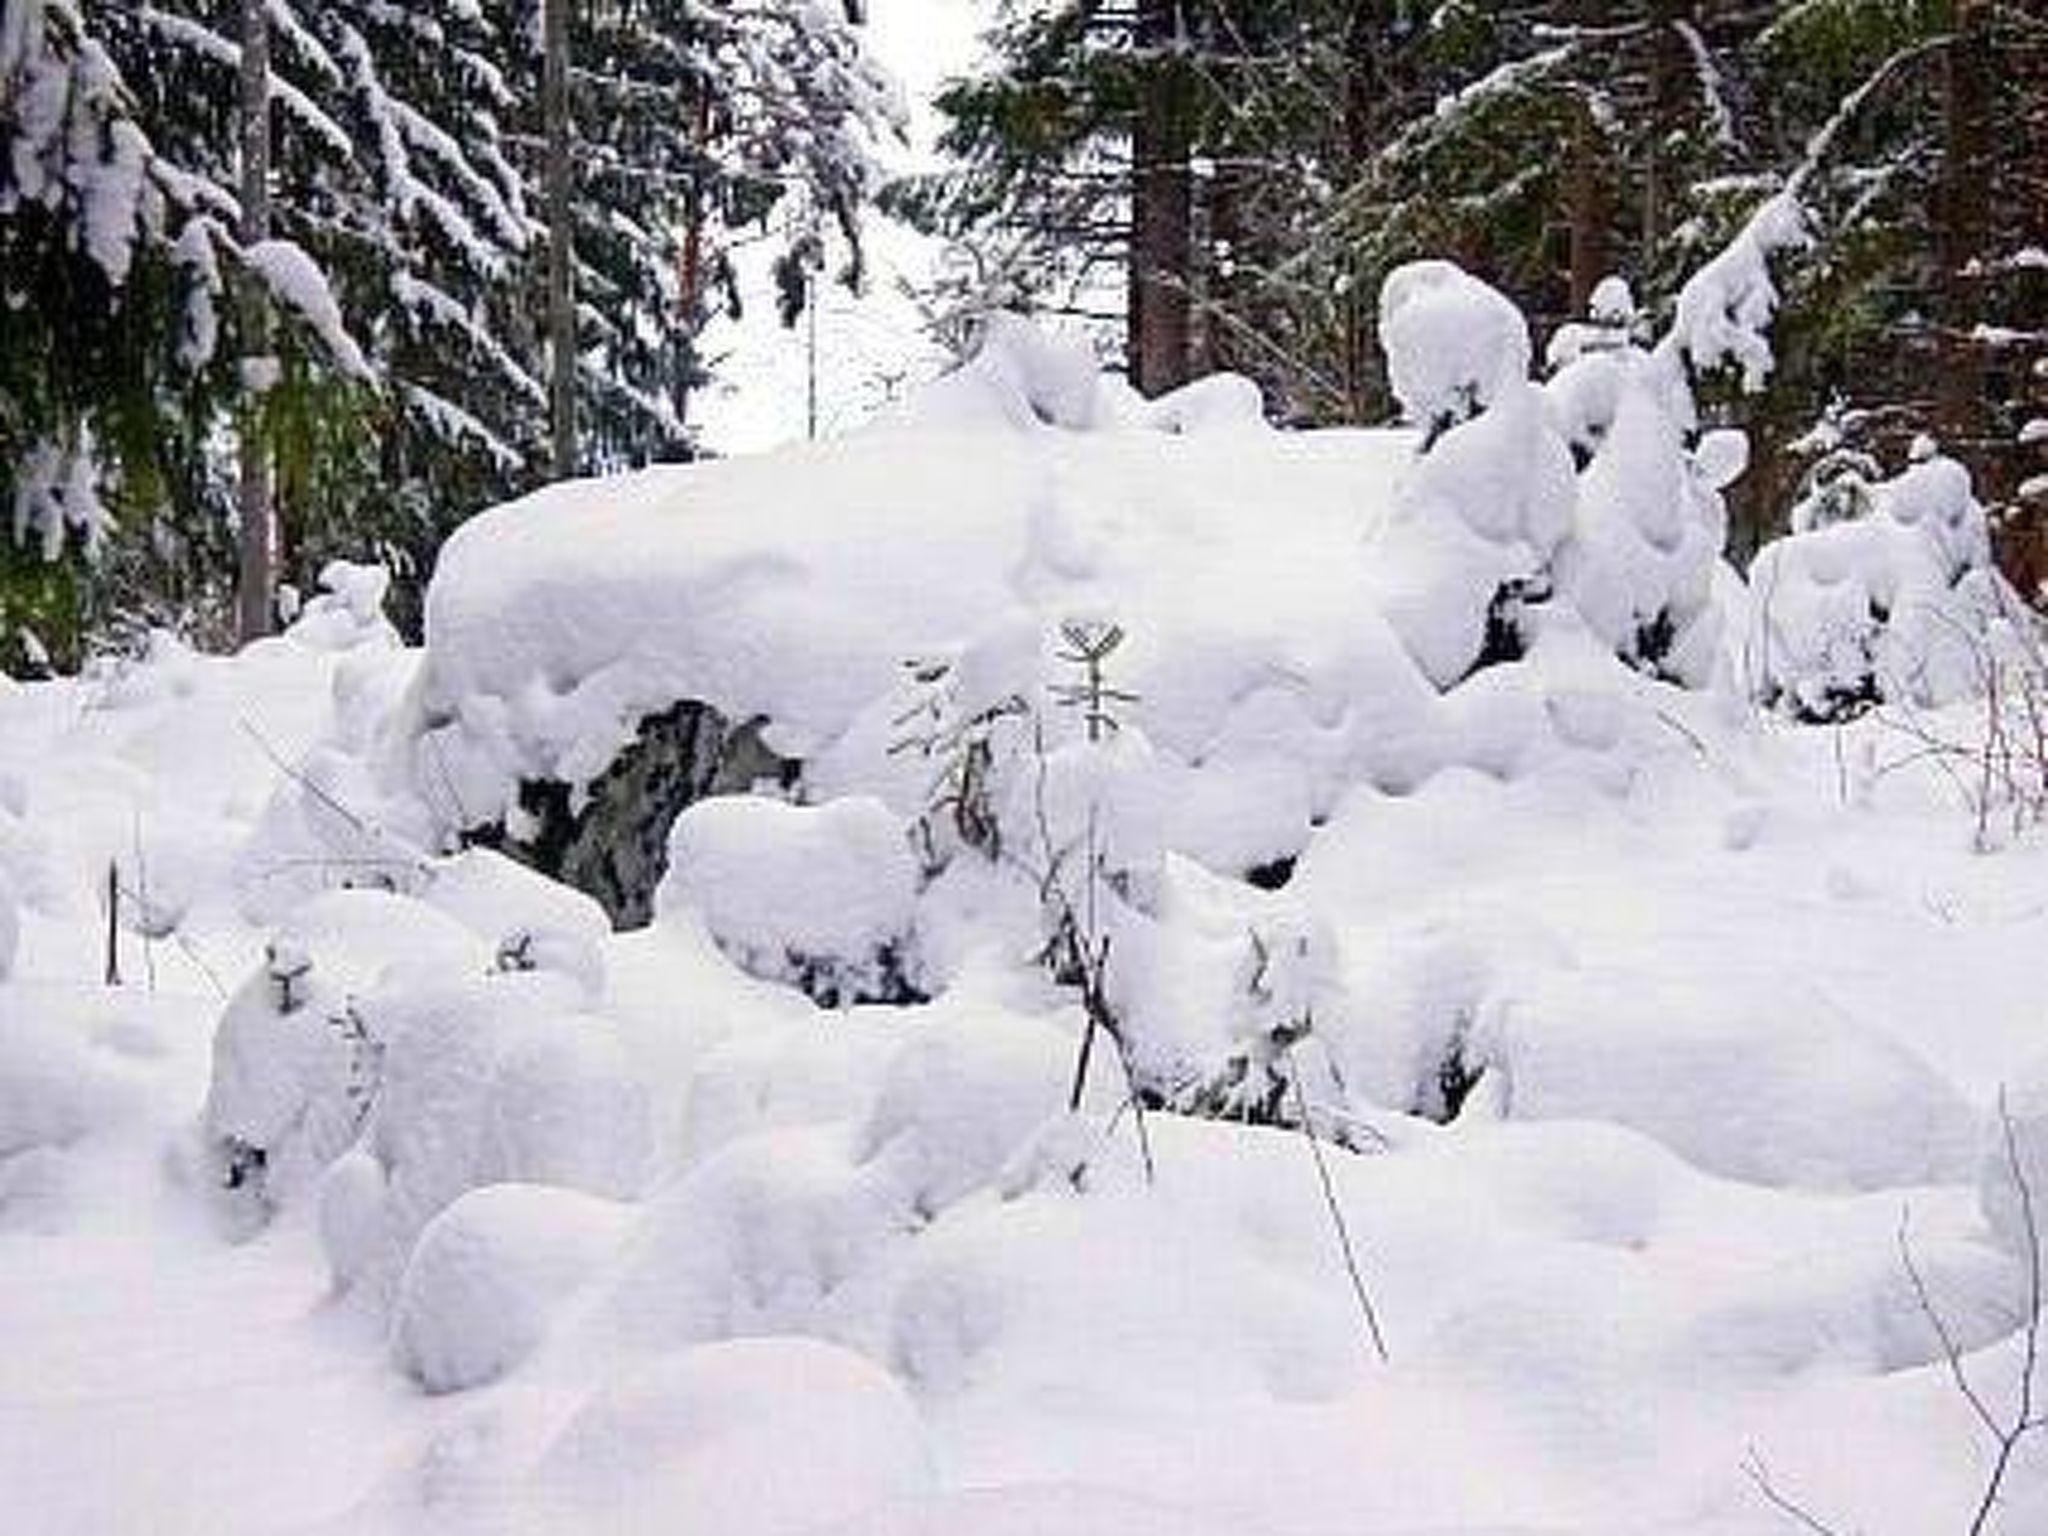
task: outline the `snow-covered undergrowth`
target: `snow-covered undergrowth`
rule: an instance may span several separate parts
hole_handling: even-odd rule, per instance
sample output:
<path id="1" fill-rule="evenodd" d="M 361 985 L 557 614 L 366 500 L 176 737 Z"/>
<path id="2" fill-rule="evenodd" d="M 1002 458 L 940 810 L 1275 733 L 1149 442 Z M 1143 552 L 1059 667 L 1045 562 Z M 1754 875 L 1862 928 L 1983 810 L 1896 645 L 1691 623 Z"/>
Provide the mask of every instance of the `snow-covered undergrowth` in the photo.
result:
<path id="1" fill-rule="evenodd" d="M 1911 644 L 1918 563 L 1988 586 L 1965 487 L 1935 460 L 1907 472 L 1839 568 L 1819 527 L 1785 541 L 1769 617 L 1719 554 L 1740 442 L 1696 429 L 1680 345 L 1637 346 L 1617 291 L 1535 379 L 1521 317 L 1454 267 L 1397 273 L 1383 314 L 1409 430 L 1280 435 L 1229 379 L 1142 403 L 1037 331 L 1002 323 L 977 360 L 890 423 L 819 448 L 562 487 L 475 520 L 444 553 L 420 653 L 375 620 L 375 579 L 340 568 L 291 633 L 219 660 L 173 646 L 83 679 L 0 691 L 0 1488 L 47 1531 L 935 1533 L 1772 1532 L 1786 1521 L 1757 1480 L 1842 1531 L 1967 1530 L 1997 1447 L 1956 1386 L 1940 1329 L 1996 1414 L 2023 1368 L 2032 1188 L 2048 1192 L 2048 1066 L 2028 963 L 2048 931 L 2048 856 L 2022 819 L 1995 838 L 1924 736 L 1980 739 L 1987 712 L 1965 667 L 1910 695 L 1917 737 L 1877 712 L 1815 727 L 1836 675 L 1829 614 Z M 615 934 L 592 901 L 460 836 L 522 815 L 521 784 L 589 785 L 651 715 L 688 700 L 760 729 L 796 781 L 683 809 L 647 927 Z M 2048 1467 L 2030 1438 L 2004 1474 L 1995 1531 L 2048 1524 Z M 2010 617 L 1957 604 L 1941 627 L 1991 651 Z M 1758 672 L 1754 636 L 1797 617 L 1803 639 Z"/>

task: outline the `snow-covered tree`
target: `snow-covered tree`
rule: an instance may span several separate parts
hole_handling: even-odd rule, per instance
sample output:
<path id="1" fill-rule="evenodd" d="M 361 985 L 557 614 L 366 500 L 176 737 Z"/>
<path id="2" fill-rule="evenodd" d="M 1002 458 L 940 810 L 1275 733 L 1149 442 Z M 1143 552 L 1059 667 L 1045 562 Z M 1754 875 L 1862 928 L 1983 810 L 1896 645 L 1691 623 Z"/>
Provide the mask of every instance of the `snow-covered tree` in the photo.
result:
<path id="1" fill-rule="evenodd" d="M 786 320 L 802 308 L 812 274 L 825 264 L 828 233 L 840 237 L 849 282 L 860 277 L 859 210 L 878 184 L 871 147 L 901 122 L 895 89 L 863 49 L 853 6 L 756 4 L 754 0 L 590 0 L 571 8 L 570 80 L 578 364 L 576 376 L 579 468 L 595 470 L 689 453 L 688 398 L 708 374 L 695 342 L 704 316 L 719 302 L 734 302 L 730 259 L 738 243 L 764 238 L 776 244 Z M 530 178 L 541 172 L 540 57 L 530 49 L 515 58 L 510 80 L 527 113 L 518 134 Z M 507 31 L 534 36 L 538 5 L 501 6 Z"/>
<path id="2" fill-rule="evenodd" d="M 406 618 L 439 541 L 461 517 L 536 483 L 548 472 L 537 0 L 267 1 L 258 9 L 268 67 L 245 53 L 242 0 L 7 0 L 0 32 L 0 230 L 9 300 L 0 314 L 0 490 L 21 530 L 5 547 L 10 634 L 30 599 L 58 650 L 116 613 L 225 637 L 239 523 L 236 444 L 280 511 L 284 579 L 301 584 L 333 555 L 377 555 L 398 570 L 397 613 Z M 893 90 L 863 52 L 852 15 L 835 7 L 679 0 L 650 5 L 596 2 L 572 7 L 578 410 L 587 469 L 688 453 L 687 393 L 705 374 L 694 336 L 740 239 L 780 241 L 792 311 L 834 243 L 858 259 L 857 210 L 875 181 L 868 147 L 898 120 Z M 266 198 L 247 197 L 248 148 L 267 149 Z M 268 110 L 239 111 L 244 76 Z"/>

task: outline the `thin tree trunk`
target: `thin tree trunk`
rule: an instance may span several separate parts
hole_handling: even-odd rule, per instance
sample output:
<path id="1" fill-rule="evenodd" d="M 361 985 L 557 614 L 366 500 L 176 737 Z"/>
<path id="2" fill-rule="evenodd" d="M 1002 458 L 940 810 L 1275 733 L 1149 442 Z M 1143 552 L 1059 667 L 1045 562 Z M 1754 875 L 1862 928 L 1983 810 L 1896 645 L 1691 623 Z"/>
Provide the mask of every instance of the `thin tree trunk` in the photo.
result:
<path id="1" fill-rule="evenodd" d="M 1654 0 L 1651 9 L 1652 31 L 1650 39 L 1648 132 L 1644 136 L 1645 149 L 1642 191 L 1640 278 L 1645 285 L 1653 281 L 1661 242 L 1665 235 L 1663 137 L 1669 128 L 1682 69 L 1684 42 L 1677 25 L 1688 15 L 1689 6 L 1681 0 Z"/>
<path id="2" fill-rule="evenodd" d="M 1956 0 L 1954 37 L 1945 54 L 1942 164 L 1935 212 L 1938 222 L 1935 243 L 1941 331 L 1936 423 L 1944 437 L 1959 448 L 1974 434 L 1981 395 L 1980 358 L 1970 333 L 1977 318 L 1974 288 L 1968 269 L 1972 258 L 1983 254 L 1984 237 L 1990 223 L 1986 144 L 1988 86 L 1986 7 L 1978 0 Z"/>
<path id="3" fill-rule="evenodd" d="M 569 95 L 570 0 L 543 0 L 543 113 L 546 150 L 544 171 L 549 238 L 547 301 L 550 372 L 549 398 L 552 478 L 563 479 L 575 474 L 577 463 L 575 405 L 576 323 L 574 284 L 572 131 Z"/>
<path id="4" fill-rule="evenodd" d="M 694 173 L 684 196 L 682 241 L 677 259 L 678 291 L 678 320 L 690 342 L 689 356 L 673 390 L 677 420 L 687 431 L 698 360 L 696 344 L 702 330 L 707 308 L 704 292 L 703 250 L 706 213 L 698 173 Z M 710 131 L 709 101 L 707 92 L 697 94 L 691 111 L 692 143 L 701 161 L 708 162 Z"/>
<path id="5" fill-rule="evenodd" d="M 1593 289 L 1609 273 L 1610 259 L 1607 242 L 1607 216 L 1596 149 L 1598 131 L 1589 110 L 1576 114 L 1573 125 L 1567 194 L 1567 212 L 1570 243 L 1568 313 L 1581 318 L 1587 314 Z"/>
<path id="6" fill-rule="evenodd" d="M 239 448 L 239 575 L 237 595 L 237 633 L 243 644 L 269 634 L 273 626 L 278 562 L 276 519 L 268 451 L 255 422 L 262 394 L 271 384 L 269 305 L 261 280 L 245 273 L 241 285 L 245 401 Z M 265 0 L 243 0 L 241 11 L 241 53 L 239 107 L 241 136 L 240 239 L 245 248 L 268 238 L 270 227 L 270 81 L 268 24 Z"/>
<path id="7" fill-rule="evenodd" d="M 1138 50 L 1148 56 L 1132 133 L 1132 227 L 1129 246 L 1128 351 L 1132 383 L 1149 396 L 1175 387 L 1188 379 L 1191 346 L 1192 210 L 1183 70 L 1164 58 L 1180 37 L 1180 6 L 1176 0 L 1138 0 L 1134 39 Z"/>

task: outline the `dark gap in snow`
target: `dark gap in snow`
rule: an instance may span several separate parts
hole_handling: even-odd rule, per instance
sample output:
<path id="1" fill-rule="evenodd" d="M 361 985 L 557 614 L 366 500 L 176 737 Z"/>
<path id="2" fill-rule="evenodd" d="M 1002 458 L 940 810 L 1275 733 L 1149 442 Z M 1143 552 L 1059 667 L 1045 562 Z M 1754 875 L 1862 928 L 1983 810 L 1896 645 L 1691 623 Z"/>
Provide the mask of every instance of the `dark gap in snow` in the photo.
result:
<path id="1" fill-rule="evenodd" d="M 1638 623 L 1628 651 L 1622 659 L 1635 669 L 1667 681 L 1677 681 L 1664 665 L 1677 642 L 1677 629 L 1669 608 L 1665 608 L 1649 619 Z"/>
<path id="2" fill-rule="evenodd" d="M 907 1007 L 928 1003 L 932 997 L 913 978 L 913 966 L 902 945 L 893 942 L 884 945 L 860 962 L 851 963 L 834 956 L 815 956 L 792 950 L 785 952 L 788 969 L 798 988 L 821 1009 L 838 1010 L 861 1004 Z"/>
<path id="3" fill-rule="evenodd" d="M 766 722 L 757 718 L 736 726 L 710 705 L 688 699 L 642 719 L 634 739 L 590 785 L 581 811 L 574 809 L 572 787 L 554 780 L 529 780 L 520 785 L 520 804 L 534 830 L 520 837 L 497 823 L 465 832 L 464 843 L 492 847 L 595 898 L 620 930 L 644 926 L 652 917 L 654 892 L 666 869 L 668 833 L 678 813 L 709 795 L 748 793 L 765 782 L 787 792 L 800 781 L 801 763 L 775 754 L 761 739 Z"/>
<path id="4" fill-rule="evenodd" d="M 1481 651 L 1466 675 L 1470 676 L 1491 666 L 1520 661 L 1526 656 L 1528 648 L 1528 608 L 1548 600 L 1553 593 L 1548 575 L 1540 572 L 1532 576 L 1511 578 L 1503 582 L 1489 602 Z"/>
<path id="5" fill-rule="evenodd" d="M 1275 892 L 1284 889 L 1292 879 L 1298 862 L 1298 855 L 1289 854 L 1281 856 L 1252 866 L 1246 870 L 1243 877 L 1247 883 L 1261 890 Z"/>
<path id="6" fill-rule="evenodd" d="M 1486 1063 L 1469 1060 L 1467 1053 L 1468 1037 L 1472 1021 L 1468 1013 L 1460 1012 L 1434 1068 L 1417 1086 L 1411 1113 L 1439 1124 L 1448 1124 L 1456 1119 L 1486 1070 Z"/>

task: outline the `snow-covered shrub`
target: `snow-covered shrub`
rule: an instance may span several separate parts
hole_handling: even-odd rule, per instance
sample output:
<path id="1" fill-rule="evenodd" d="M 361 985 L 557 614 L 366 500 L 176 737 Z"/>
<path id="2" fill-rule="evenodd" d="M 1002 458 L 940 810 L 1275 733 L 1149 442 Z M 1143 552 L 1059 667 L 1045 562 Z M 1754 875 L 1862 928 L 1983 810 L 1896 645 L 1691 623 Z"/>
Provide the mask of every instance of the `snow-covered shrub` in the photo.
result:
<path id="1" fill-rule="evenodd" d="M 1790 533 L 1806 534 L 1837 523 L 1863 519 L 1875 509 L 1875 486 L 1883 477 L 1880 465 L 1870 453 L 1845 447 L 1836 440 L 1823 449 L 1802 475 L 1799 495 L 1787 518 Z"/>
<path id="2" fill-rule="evenodd" d="M 298 644 L 321 650 L 346 650 L 363 644 L 396 645 L 398 634 L 384 615 L 384 603 L 392 577 L 387 567 L 336 560 L 328 562 L 319 573 L 320 592 L 304 603 L 286 633 Z"/>
<path id="3" fill-rule="evenodd" d="M 255 1219 L 300 1195 L 357 1139 L 382 1085 L 386 1038 L 375 1018 L 375 993 L 384 979 L 481 962 L 481 945 L 459 925 L 411 899 L 378 891 L 335 891 L 307 903 L 272 935 L 264 961 L 233 995 L 215 1030 L 212 1074 L 200 1121 L 221 1185 L 231 1193 L 233 1206 Z"/>
<path id="4" fill-rule="evenodd" d="M 694 911 L 726 955 L 755 976 L 796 986 L 825 1008 L 864 1002 L 905 1003 L 923 997 L 915 936 L 915 909 L 919 872 L 900 820 L 875 798 L 852 797 L 809 808 L 755 797 L 714 797 L 691 806 L 677 818 L 669 843 L 668 868 L 655 902 L 662 916 Z"/>
<path id="5" fill-rule="evenodd" d="M 950 425 L 974 426 L 995 424 L 1028 428 L 1047 426 L 1079 431 L 1098 426 L 1106 411 L 1099 363 L 1085 338 L 1037 324 L 1020 314 L 997 310 L 983 317 L 968 362 L 933 385 L 919 405 L 922 419 Z"/>
<path id="6" fill-rule="evenodd" d="M 1714 587 L 1728 528 L 1720 492 L 1746 465 L 1746 442 L 1734 433 L 1709 434 L 1694 448 L 1687 443 L 1692 414 L 1690 398 L 1657 359 L 1632 341 L 1633 306 L 1625 287 L 1612 280 L 1595 293 L 1594 324 L 1563 333 L 1549 354 L 1562 363 L 1544 389 L 1553 420 L 1580 464 L 1573 532 L 1555 560 L 1559 587 L 1582 619 L 1624 661 L 1647 672 L 1697 687 L 1708 683 L 1719 655 L 1720 627 Z"/>
<path id="7" fill-rule="evenodd" d="M 1358 1141 L 1348 1118 L 1343 1084 L 1314 1033 L 1317 1017 L 1343 990 L 1332 936 L 1322 924 L 1290 912 L 1249 928 L 1233 994 L 1232 1045 L 1219 1071 L 1173 1096 L 1172 1107 L 1189 1113 L 1252 1124 L 1304 1127 L 1347 1146 Z"/>
<path id="8" fill-rule="evenodd" d="M 1922 442 L 1901 474 L 1859 490 L 1854 500 L 1867 508 L 1863 515 L 1823 521 L 1816 508 L 1810 526 L 1764 546 L 1751 566 L 1752 621 L 1746 649 L 1752 692 L 1763 702 L 1809 721 L 1841 720 L 1884 701 L 1923 707 L 1948 703 L 1979 688 L 1992 626 L 2007 609 L 2006 590 L 1991 561 L 1988 528 L 1964 467 Z"/>
<path id="9" fill-rule="evenodd" d="M 435 863 L 419 894 L 424 902 L 456 918 L 480 937 L 494 944 L 498 970 L 550 970 L 576 979 L 588 1004 L 600 1002 L 606 986 L 600 945 L 612 930 L 604 912 L 593 899 L 490 849 L 473 848 Z"/>
<path id="10" fill-rule="evenodd" d="M 1527 378 L 1531 349 L 1525 322 L 1507 298 L 1447 262 L 1428 261 L 1397 268 L 1382 285 L 1380 330 L 1392 383 L 1406 419 L 1424 431 L 1422 452 L 1399 491 L 1393 513 L 1372 546 L 1373 580 L 1380 607 L 1421 669 L 1439 689 L 1449 689 L 1479 667 L 1523 656 L 1531 637 L 1528 608 L 1552 597 L 1551 559 L 1572 526 L 1572 464 L 1566 445 L 1550 423 L 1540 394 Z"/>
<path id="11" fill-rule="evenodd" d="M 610 1022 L 583 1012 L 603 990 L 590 940 L 559 928 L 522 929 L 525 946 L 508 960 L 497 920 L 539 910 L 514 881 L 510 903 L 487 855 L 455 863 L 446 895 L 453 907 L 483 914 L 481 934 L 420 899 L 371 890 L 334 891 L 305 904 L 274 933 L 265 962 L 233 996 L 215 1032 L 212 1077 L 200 1122 L 215 1179 L 228 1190 L 230 1207 L 252 1223 L 318 1185 L 322 1228 L 336 1276 L 345 1284 L 371 1275 L 379 1286 L 394 1282 L 421 1227 L 468 1188 L 506 1180 L 553 1184 L 615 1199 L 638 1194 L 651 1171 L 655 1133 L 648 1099 Z"/>
<path id="12" fill-rule="evenodd" d="M 1379 334 L 1387 359 L 1389 383 L 1407 418 L 1432 440 L 1526 386 L 1532 348 L 1523 316 L 1508 298 L 1446 260 L 1421 260 L 1394 269 L 1383 282 L 1379 302 Z"/>

